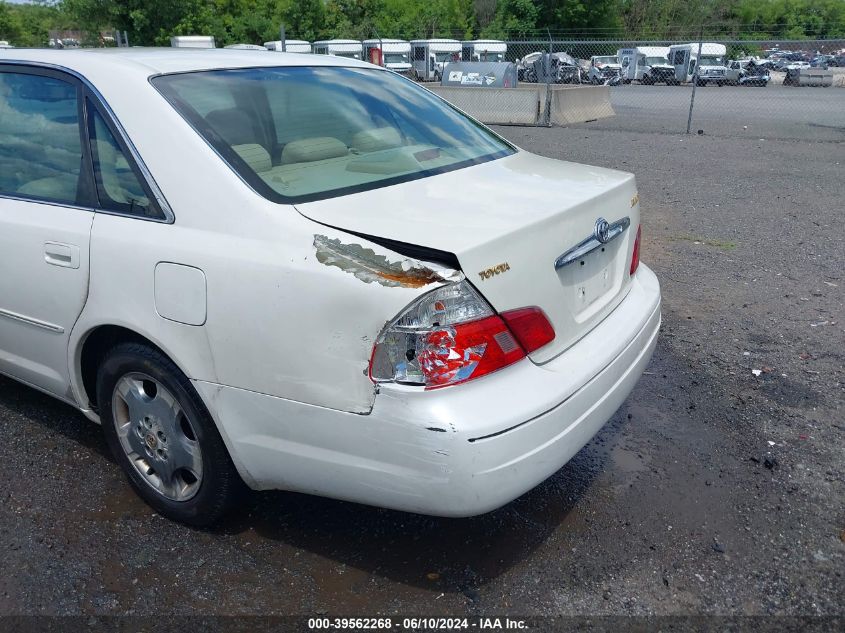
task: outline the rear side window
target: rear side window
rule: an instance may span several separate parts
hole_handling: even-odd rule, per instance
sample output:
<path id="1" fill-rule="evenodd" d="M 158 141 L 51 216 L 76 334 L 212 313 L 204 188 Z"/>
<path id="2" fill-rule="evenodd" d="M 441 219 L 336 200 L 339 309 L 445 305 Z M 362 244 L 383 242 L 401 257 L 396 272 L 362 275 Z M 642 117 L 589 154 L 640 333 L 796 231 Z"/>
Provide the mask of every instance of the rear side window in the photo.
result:
<path id="1" fill-rule="evenodd" d="M 151 203 L 138 175 L 100 113 L 89 101 L 88 106 L 88 117 L 92 159 L 98 199 L 101 209 L 145 217 L 161 217 L 158 212 Z"/>
<path id="2" fill-rule="evenodd" d="M 152 83 L 254 189 L 269 199 L 278 202 L 305 202 L 348 194 L 430 176 L 501 158 L 515 151 L 509 144 L 416 84 L 386 71 L 338 67 L 271 67 L 165 75 L 154 78 Z"/>
<path id="3" fill-rule="evenodd" d="M 73 204 L 78 203 L 83 156 L 80 134 L 78 93 L 75 85 L 52 77 L 12 72 L 0 72 L 0 193 Z"/>

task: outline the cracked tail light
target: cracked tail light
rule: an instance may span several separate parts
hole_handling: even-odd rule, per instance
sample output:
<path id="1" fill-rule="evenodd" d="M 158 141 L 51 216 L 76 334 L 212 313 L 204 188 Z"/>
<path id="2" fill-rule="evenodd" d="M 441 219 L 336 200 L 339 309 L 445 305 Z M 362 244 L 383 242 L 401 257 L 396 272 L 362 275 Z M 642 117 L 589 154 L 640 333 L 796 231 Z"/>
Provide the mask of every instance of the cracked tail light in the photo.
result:
<path id="1" fill-rule="evenodd" d="M 375 382 L 394 382 L 418 385 L 433 388 L 456 384 L 485 375 L 511 364 L 525 357 L 525 351 L 503 319 L 497 315 L 469 284 L 464 281 L 439 287 L 417 299 L 388 325 L 379 336 L 374 347 L 369 370 L 370 378 Z"/>
<path id="2" fill-rule="evenodd" d="M 635 273 L 639 265 L 640 259 L 641 230 L 641 226 L 638 226 L 637 233 L 634 244 L 631 264 L 630 269 L 630 274 L 632 277 Z"/>

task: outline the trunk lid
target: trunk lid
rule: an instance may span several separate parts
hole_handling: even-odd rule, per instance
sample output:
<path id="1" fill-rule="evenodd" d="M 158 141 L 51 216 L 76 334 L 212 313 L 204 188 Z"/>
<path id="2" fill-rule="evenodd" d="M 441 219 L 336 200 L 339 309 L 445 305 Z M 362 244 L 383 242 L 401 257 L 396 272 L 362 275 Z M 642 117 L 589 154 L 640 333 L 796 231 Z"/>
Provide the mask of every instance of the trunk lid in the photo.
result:
<path id="1" fill-rule="evenodd" d="M 634 177 L 628 173 L 539 157 L 523 151 L 512 156 L 448 173 L 360 193 L 297 205 L 298 212 L 317 222 L 350 231 L 454 253 L 468 279 L 499 312 L 533 305 L 544 309 L 556 332 L 556 340 L 531 354 L 533 361 L 543 363 L 558 355 L 591 330 L 618 305 L 630 286 L 629 268 L 639 220 L 639 208 Z M 630 225 L 614 238 L 581 257 L 571 251 L 593 235 L 599 217 L 613 224 L 628 217 Z M 568 264 L 556 266 L 556 261 L 567 251 L 573 256 Z"/>

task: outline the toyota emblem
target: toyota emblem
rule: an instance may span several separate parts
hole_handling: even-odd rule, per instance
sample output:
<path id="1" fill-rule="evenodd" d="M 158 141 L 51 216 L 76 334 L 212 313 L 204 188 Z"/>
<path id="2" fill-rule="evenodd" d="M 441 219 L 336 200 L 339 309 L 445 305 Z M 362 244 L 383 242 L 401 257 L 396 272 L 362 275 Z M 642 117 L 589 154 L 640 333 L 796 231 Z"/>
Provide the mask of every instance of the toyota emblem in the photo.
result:
<path id="1" fill-rule="evenodd" d="M 594 235 L 595 239 L 604 244 L 608 242 L 609 236 L 609 230 L 610 226 L 607 220 L 601 217 L 599 217 L 596 221 L 594 229 Z"/>

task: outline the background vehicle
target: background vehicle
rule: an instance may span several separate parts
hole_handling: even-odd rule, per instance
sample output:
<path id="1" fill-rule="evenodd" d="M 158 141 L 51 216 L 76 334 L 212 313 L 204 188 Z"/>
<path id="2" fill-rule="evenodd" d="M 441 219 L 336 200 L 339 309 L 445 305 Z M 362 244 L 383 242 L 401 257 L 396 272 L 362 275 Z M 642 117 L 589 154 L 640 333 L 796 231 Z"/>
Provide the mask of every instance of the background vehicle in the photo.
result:
<path id="1" fill-rule="evenodd" d="M 753 87 L 766 87 L 771 79 L 769 70 L 765 66 L 761 66 L 751 63 L 746 68 L 743 75 L 739 79 L 739 85 Z"/>
<path id="2" fill-rule="evenodd" d="M 549 55 L 540 52 L 525 67 L 523 81 L 534 83 L 546 83 L 546 75 L 545 58 L 549 57 L 550 82 L 558 84 L 582 84 L 582 72 L 579 64 L 572 56 L 564 52 L 559 52 Z M 535 54 L 524 57 L 525 60 Z"/>
<path id="3" fill-rule="evenodd" d="M 440 81 L 443 75 L 444 67 L 449 61 L 459 61 L 462 47 L 458 40 L 448 39 L 430 39 L 428 40 L 414 40 L 410 42 L 412 50 L 411 52 L 414 78 L 420 81 Z"/>
<path id="4" fill-rule="evenodd" d="M 312 48 L 309 42 L 302 40 L 286 40 L 284 43 L 284 52 L 299 53 L 312 53 Z M 271 51 L 283 51 L 281 40 L 264 42 L 264 47 Z"/>
<path id="5" fill-rule="evenodd" d="M 669 52 L 669 60 L 675 69 L 675 80 L 679 83 L 687 83 L 692 81 L 698 70 L 697 79 L 698 84 L 703 86 L 711 83 L 720 86 L 725 85 L 727 69 L 725 65 L 726 45 L 716 43 L 690 43 L 671 46 Z M 701 58 L 698 59 L 699 46 L 701 46 Z"/>
<path id="6" fill-rule="evenodd" d="M 332 40 L 320 41 L 314 42 L 312 49 L 314 54 L 321 54 L 356 59 L 361 60 L 363 52 L 362 42 L 355 40 L 334 39 Z"/>
<path id="7" fill-rule="evenodd" d="M 461 61 L 480 61 L 501 62 L 505 61 L 505 56 L 507 49 L 507 45 L 504 41 L 498 40 L 476 40 L 472 41 L 465 41 L 461 43 L 462 48 Z"/>
<path id="8" fill-rule="evenodd" d="M 635 47 L 630 54 L 630 62 L 627 68 L 623 68 L 623 80 L 631 81 L 636 80 L 644 84 L 669 83 L 674 79 L 674 67 L 670 65 L 668 61 L 669 47 Z"/>
<path id="9" fill-rule="evenodd" d="M 783 67 L 784 70 L 788 71 L 793 70 L 797 70 L 811 67 L 810 63 L 806 61 L 793 61 Z"/>
<path id="10" fill-rule="evenodd" d="M 535 51 L 524 56 L 516 62 L 517 65 L 518 81 L 526 81 L 525 77 L 528 69 L 531 68 L 534 61 L 541 58 L 545 54 L 541 51 Z"/>
<path id="11" fill-rule="evenodd" d="M 195 35 L 193 36 L 175 36 L 170 38 L 171 47 L 178 48 L 198 48 L 203 49 L 216 47 L 214 36 L 205 36 Z M 64 47 L 68 47 L 66 43 Z"/>
<path id="12" fill-rule="evenodd" d="M 833 55 L 818 55 L 812 59 L 810 63 L 811 67 L 817 67 L 827 69 L 834 57 Z"/>
<path id="13" fill-rule="evenodd" d="M 265 46 L 251 44 L 241 43 L 236 44 L 232 44 L 224 46 L 224 49 L 241 50 L 267 51 Z"/>
<path id="14" fill-rule="evenodd" d="M 621 76 L 621 67 L 617 56 L 592 56 L 590 62 L 590 68 L 587 75 L 587 79 L 594 84 L 603 84 L 615 76 Z"/>
<path id="15" fill-rule="evenodd" d="M 405 74 L 411 73 L 412 65 L 410 61 L 411 46 L 409 42 L 398 39 L 372 39 L 363 41 L 364 56 L 364 60 L 368 61 L 372 61 L 371 52 L 375 49 L 381 49 L 381 61 L 383 66 L 393 71 Z"/>
<path id="16" fill-rule="evenodd" d="M 733 60 L 728 60 L 726 67 L 726 83 L 730 85 L 738 85 L 741 78 L 744 74 L 744 69 L 748 62 L 749 61 Z"/>

